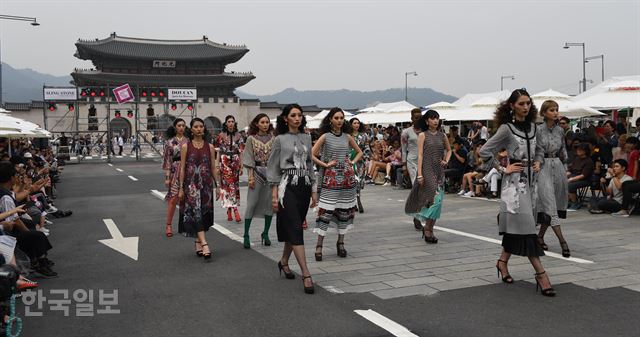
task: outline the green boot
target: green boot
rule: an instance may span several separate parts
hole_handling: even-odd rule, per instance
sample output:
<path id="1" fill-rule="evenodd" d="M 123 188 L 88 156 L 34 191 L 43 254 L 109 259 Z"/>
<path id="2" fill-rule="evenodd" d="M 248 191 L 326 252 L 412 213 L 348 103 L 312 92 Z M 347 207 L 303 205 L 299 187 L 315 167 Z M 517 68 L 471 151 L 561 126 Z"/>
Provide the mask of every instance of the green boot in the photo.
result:
<path id="1" fill-rule="evenodd" d="M 261 234 L 262 244 L 266 246 L 270 246 L 271 244 L 268 234 L 271 225 L 272 217 L 273 216 L 265 215 L 265 224 L 263 233 Z"/>
<path id="2" fill-rule="evenodd" d="M 252 219 L 250 218 L 245 218 L 243 242 L 243 245 L 245 249 L 250 249 L 251 245 L 249 235 L 249 230 L 251 223 Z"/>

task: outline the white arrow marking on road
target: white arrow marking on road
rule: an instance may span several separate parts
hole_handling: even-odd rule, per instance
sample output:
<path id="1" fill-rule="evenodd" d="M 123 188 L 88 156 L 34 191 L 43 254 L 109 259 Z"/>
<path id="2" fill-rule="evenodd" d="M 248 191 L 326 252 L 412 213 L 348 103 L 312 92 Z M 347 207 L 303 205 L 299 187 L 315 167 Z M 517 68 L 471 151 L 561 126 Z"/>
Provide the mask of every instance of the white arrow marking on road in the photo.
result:
<path id="1" fill-rule="evenodd" d="M 119 168 L 116 168 L 117 171 L 122 172 L 123 172 L 123 170 Z"/>
<path id="2" fill-rule="evenodd" d="M 400 337 L 418 337 L 406 328 L 399 324 L 376 312 L 370 309 L 368 310 L 353 310 L 358 314 L 368 320 L 395 336 Z"/>
<path id="3" fill-rule="evenodd" d="M 113 164 L 109 163 L 106 165 L 113 167 Z"/>
<path id="4" fill-rule="evenodd" d="M 102 219 L 111 235 L 112 239 L 105 239 L 98 241 L 113 249 L 137 261 L 138 259 L 138 247 L 139 237 L 123 237 L 121 233 L 112 219 Z"/>
<path id="5" fill-rule="evenodd" d="M 129 178 L 133 181 L 138 181 L 138 179 L 132 176 L 128 176 L 128 178 Z"/>

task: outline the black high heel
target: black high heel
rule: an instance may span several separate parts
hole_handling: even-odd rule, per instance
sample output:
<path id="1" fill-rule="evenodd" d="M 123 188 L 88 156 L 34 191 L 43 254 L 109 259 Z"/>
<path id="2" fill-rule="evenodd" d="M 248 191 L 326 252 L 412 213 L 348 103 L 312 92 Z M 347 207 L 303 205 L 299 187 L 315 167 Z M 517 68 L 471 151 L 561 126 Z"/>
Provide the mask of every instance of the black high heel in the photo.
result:
<path id="1" fill-rule="evenodd" d="M 500 269 L 499 267 L 499 263 L 502 262 L 506 265 L 507 265 L 507 261 L 501 260 L 499 259 L 496 264 L 497 273 L 498 278 L 501 278 L 501 279 L 504 283 L 511 284 L 514 282 L 514 279 L 508 274 L 505 275 Z M 502 277 L 501 276 L 502 273 Z"/>
<path id="2" fill-rule="evenodd" d="M 560 242 L 561 247 L 562 251 L 562 256 L 566 258 L 568 258 L 571 256 L 569 248 L 567 243 L 565 242 L 567 241 L 562 241 L 564 242 Z"/>
<path id="3" fill-rule="evenodd" d="M 542 249 L 546 251 L 548 250 L 548 246 L 545 242 L 543 237 L 539 236 L 538 236 L 537 240 Z"/>
<path id="4" fill-rule="evenodd" d="M 536 276 L 534 276 L 536 281 L 536 293 L 538 290 L 539 287 L 540 289 L 542 296 L 553 297 L 556 295 L 555 291 L 552 287 L 546 288 L 548 289 L 543 289 L 538 280 L 538 277 L 545 274 L 547 272 L 545 271 L 542 272 L 533 274 Z"/>
<path id="5" fill-rule="evenodd" d="M 268 233 L 262 233 L 261 236 L 261 244 L 265 246 L 271 246 L 271 242 L 269 238 Z"/>
<path id="6" fill-rule="evenodd" d="M 336 243 L 337 253 L 338 256 L 343 258 L 347 257 L 347 252 L 345 248 L 344 247 L 344 242 L 337 241 L 339 242 Z"/>
<path id="7" fill-rule="evenodd" d="M 437 237 L 434 236 L 432 231 L 429 232 L 431 232 L 431 236 L 426 236 L 424 232 L 428 230 L 423 230 L 422 235 L 422 237 L 426 243 L 433 244 L 437 244 L 438 242 L 438 241 Z"/>
<path id="8" fill-rule="evenodd" d="M 309 276 L 303 276 L 303 282 L 304 292 L 307 294 L 314 294 L 315 288 L 313 284 L 309 287 L 305 286 L 304 284 L 304 280 L 308 278 L 308 279 L 312 279 L 311 278 L 310 274 Z"/>
<path id="9" fill-rule="evenodd" d="M 316 251 L 319 247 L 320 248 L 320 252 L 318 254 L 317 250 L 315 253 L 314 251 L 315 260 L 318 261 L 322 261 L 322 245 L 317 245 L 316 247 Z"/>
<path id="10" fill-rule="evenodd" d="M 196 254 L 198 257 L 202 257 L 203 255 L 203 251 L 201 250 L 197 250 L 198 246 L 197 248 L 197 244 L 200 244 L 200 241 L 196 241 L 194 242 L 196 245 Z"/>
<path id="11" fill-rule="evenodd" d="M 287 279 L 295 279 L 295 274 L 292 272 L 291 271 L 287 272 L 284 270 L 284 267 L 288 267 L 288 264 L 283 264 L 279 261 L 278 260 L 278 265 L 277 263 L 279 270 L 281 276 L 284 271 L 285 277 Z"/>
<path id="12" fill-rule="evenodd" d="M 210 252 L 208 253 L 204 253 L 203 256 L 205 262 L 209 262 L 209 261 L 212 257 L 212 253 Z M 209 246 L 208 243 L 204 243 L 206 244 L 202 244 L 202 247 Z"/>

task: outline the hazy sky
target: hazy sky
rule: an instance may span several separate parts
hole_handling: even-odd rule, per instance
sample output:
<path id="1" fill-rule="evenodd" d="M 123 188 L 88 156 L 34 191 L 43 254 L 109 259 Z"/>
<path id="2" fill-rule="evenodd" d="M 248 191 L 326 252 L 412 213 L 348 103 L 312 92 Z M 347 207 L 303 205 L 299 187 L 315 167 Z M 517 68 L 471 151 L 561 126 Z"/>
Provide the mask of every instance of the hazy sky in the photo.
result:
<path id="1" fill-rule="evenodd" d="M 481 1 L 463 0 L 418 1 L 332 0 L 229 1 L 171 0 L 45 0 L 0 0 L 0 14 L 37 17 L 42 26 L 32 28 L 28 23 L 0 20 L 0 32 L 3 61 L 17 68 L 28 68 L 57 75 L 69 74 L 74 67 L 90 67 L 90 63 L 77 59 L 73 56 L 77 39 L 105 38 L 112 32 L 125 36 L 165 39 L 197 39 L 206 34 L 213 41 L 247 45 L 251 51 L 240 61 L 226 70 L 251 71 L 258 78 L 240 89 L 255 94 L 271 94 L 289 87 L 300 89 L 334 89 L 373 90 L 404 86 L 405 72 L 417 71 L 419 76 L 409 78 L 409 87 L 426 87 L 457 96 L 472 92 L 494 91 L 499 89 L 501 75 L 516 75 L 516 81 L 505 80 L 506 88 L 525 87 L 532 93 L 551 88 L 570 94 L 578 93 L 578 81 L 582 78 L 581 47 L 563 49 L 564 42 L 585 42 L 587 56 L 605 54 L 605 76 L 640 74 L 640 1 L 504 0 Z M 599 84 L 601 76 L 600 59 L 587 63 L 587 78 Z"/>

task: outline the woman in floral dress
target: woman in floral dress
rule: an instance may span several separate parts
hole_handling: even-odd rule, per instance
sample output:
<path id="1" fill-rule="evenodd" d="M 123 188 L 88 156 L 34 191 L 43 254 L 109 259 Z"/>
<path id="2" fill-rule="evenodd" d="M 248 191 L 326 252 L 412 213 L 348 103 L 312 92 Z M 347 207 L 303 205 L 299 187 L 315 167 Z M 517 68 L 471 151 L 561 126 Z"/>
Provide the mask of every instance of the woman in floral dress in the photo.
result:
<path id="1" fill-rule="evenodd" d="M 232 212 L 235 214 L 235 220 L 239 223 L 241 220 L 238 210 L 240 203 L 239 177 L 242 173 L 241 157 L 240 157 L 243 145 L 243 141 L 242 137 L 238 131 L 236 122 L 234 117 L 230 115 L 225 117 L 224 130 L 218 135 L 216 143 L 221 164 L 221 182 L 222 194 L 221 199 L 222 207 L 227 209 L 227 217 L 228 221 L 233 221 Z"/>
<path id="2" fill-rule="evenodd" d="M 193 118 L 190 124 L 191 134 L 189 143 L 183 145 L 181 149 L 179 194 L 180 204 L 179 232 L 187 237 L 195 237 L 196 255 L 204 257 L 205 261 L 210 260 L 212 253 L 206 240 L 205 233 L 214 223 L 214 181 L 219 180 L 219 175 L 214 147 L 206 141 L 207 133 L 203 120 L 199 118 Z M 216 188 L 216 194 L 220 195 L 220 189 Z"/>
<path id="3" fill-rule="evenodd" d="M 189 138 L 185 136 L 186 124 L 183 119 L 177 118 L 166 132 L 166 140 L 163 153 L 163 163 L 162 167 L 164 172 L 165 179 L 164 184 L 169 189 L 165 197 L 165 201 L 167 201 L 167 213 L 165 235 L 168 237 L 173 237 L 172 222 L 178 200 L 179 184 L 179 173 L 181 153 L 181 147 L 189 142 Z"/>

